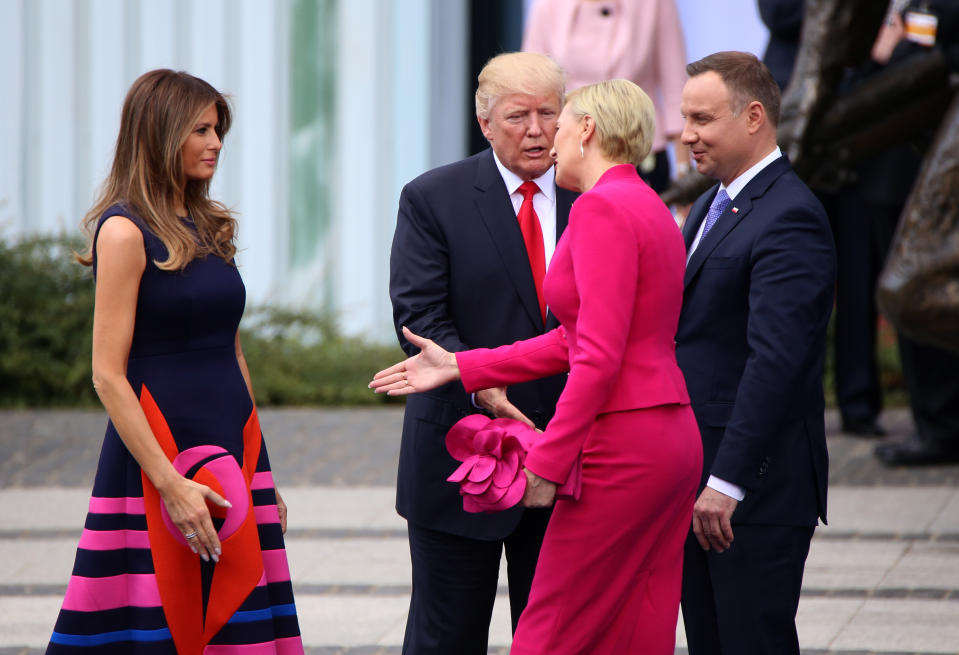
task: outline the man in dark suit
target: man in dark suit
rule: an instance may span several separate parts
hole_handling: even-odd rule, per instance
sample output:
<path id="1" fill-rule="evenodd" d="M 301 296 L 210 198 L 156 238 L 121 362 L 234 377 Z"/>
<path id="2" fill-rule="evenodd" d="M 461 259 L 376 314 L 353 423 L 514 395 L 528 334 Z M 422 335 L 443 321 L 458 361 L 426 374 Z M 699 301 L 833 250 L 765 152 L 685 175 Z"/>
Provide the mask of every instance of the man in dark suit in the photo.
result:
<path id="1" fill-rule="evenodd" d="M 799 654 L 795 621 L 805 560 L 818 518 L 825 520 L 828 459 L 825 438 L 822 380 L 827 325 L 833 301 L 835 254 L 827 216 L 818 200 L 792 170 L 776 143 L 780 91 L 769 70 L 750 53 L 722 52 L 690 64 L 681 107 L 687 122 L 683 135 L 700 172 L 721 182 L 694 202 L 683 230 L 688 252 L 683 305 L 677 336 L 677 359 L 683 371 L 703 439 L 704 469 L 684 558 L 682 607 L 690 655 Z"/>
<path id="2" fill-rule="evenodd" d="M 410 355 L 418 351 L 401 336 L 402 325 L 452 351 L 497 346 L 532 337 L 558 325 L 541 300 L 541 276 L 567 221 L 574 194 L 555 186 L 550 152 L 563 99 L 564 81 L 560 68 L 546 56 L 529 53 L 510 53 L 493 58 L 480 73 L 476 99 L 477 119 L 492 148 L 464 160 L 429 171 L 409 183 L 402 191 L 391 257 L 390 291 L 396 328 L 404 350 Z M 459 464 L 446 452 L 445 434 L 457 420 L 484 407 L 493 415 L 518 417 L 542 428 L 551 417 L 564 382 L 563 375 L 504 389 L 485 390 L 471 399 L 458 383 L 407 398 L 398 474 L 397 511 L 407 519 L 412 563 L 412 593 L 403 650 L 408 655 L 486 654 L 490 619 L 496 592 L 501 555 L 505 546 L 513 629 L 525 605 L 550 511 L 516 508 L 496 514 L 467 514 L 456 485 L 445 481 Z"/>

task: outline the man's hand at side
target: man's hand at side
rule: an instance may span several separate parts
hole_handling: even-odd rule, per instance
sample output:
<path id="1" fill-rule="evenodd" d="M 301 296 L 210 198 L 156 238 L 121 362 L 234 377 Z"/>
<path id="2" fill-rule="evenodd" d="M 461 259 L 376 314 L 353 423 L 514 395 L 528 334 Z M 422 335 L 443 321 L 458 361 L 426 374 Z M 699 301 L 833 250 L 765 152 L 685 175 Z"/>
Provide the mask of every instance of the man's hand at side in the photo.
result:
<path id="1" fill-rule="evenodd" d="M 694 533 L 701 547 L 705 550 L 714 549 L 718 552 L 722 552 L 730 546 L 734 537 L 730 520 L 739 501 L 711 488 L 705 487 L 694 505 L 692 525 Z"/>

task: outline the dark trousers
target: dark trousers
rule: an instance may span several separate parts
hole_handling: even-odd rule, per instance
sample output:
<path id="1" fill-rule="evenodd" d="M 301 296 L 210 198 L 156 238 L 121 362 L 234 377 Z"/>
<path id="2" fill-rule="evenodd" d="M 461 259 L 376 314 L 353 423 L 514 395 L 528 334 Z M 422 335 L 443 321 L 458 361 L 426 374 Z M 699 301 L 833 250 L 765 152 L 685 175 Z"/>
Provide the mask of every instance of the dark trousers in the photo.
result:
<path id="1" fill-rule="evenodd" d="M 550 514 L 549 510 L 525 510 L 517 529 L 504 540 L 485 541 L 452 535 L 412 524 L 408 526 L 412 566 L 412 591 L 403 649 L 403 655 L 487 655 L 489 626 L 497 589 L 500 560 L 505 547 L 512 626 L 514 632 L 520 616 L 527 602 L 537 559 Z"/>
<path id="2" fill-rule="evenodd" d="M 837 403 L 845 424 L 874 419 L 881 409 L 882 393 L 877 365 L 876 344 L 877 310 L 875 296 L 877 282 L 892 242 L 901 210 L 898 206 L 871 202 L 866 196 L 854 189 L 843 192 L 837 202 L 833 225 L 837 249 L 837 282 L 835 338 L 836 389 Z M 900 337 L 898 345 L 903 374 L 919 439 L 924 442 L 948 449 L 959 449 L 959 356 L 935 347 Z"/>
<path id="3" fill-rule="evenodd" d="M 682 595 L 682 608 L 689 655 L 800 655 L 795 623 L 804 567 L 814 529 L 810 527 L 755 525 L 733 525 L 734 539 L 730 548 L 722 553 L 703 551 L 691 531 L 685 544 Z"/>
<path id="4" fill-rule="evenodd" d="M 837 251 L 837 280 L 834 334 L 836 399 L 845 426 L 874 421 L 882 408 L 882 394 L 877 361 L 877 309 L 875 297 L 876 284 L 887 254 L 898 218 L 898 208 L 871 203 L 853 188 L 842 192 L 832 203 L 833 228 Z"/>
<path id="5" fill-rule="evenodd" d="M 910 399 L 910 405 L 920 441 L 933 447 L 953 452 L 959 452 L 959 356 L 933 346 L 899 338 L 899 349 L 903 372 Z"/>

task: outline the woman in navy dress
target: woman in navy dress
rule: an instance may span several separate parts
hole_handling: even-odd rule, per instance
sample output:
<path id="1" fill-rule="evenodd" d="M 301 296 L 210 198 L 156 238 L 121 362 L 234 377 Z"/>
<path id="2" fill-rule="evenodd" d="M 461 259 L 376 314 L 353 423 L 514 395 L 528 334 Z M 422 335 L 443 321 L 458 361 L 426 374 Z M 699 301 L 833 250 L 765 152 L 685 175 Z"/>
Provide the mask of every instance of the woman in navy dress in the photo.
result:
<path id="1" fill-rule="evenodd" d="M 91 247 L 80 263 L 92 266 L 96 282 L 93 337 L 93 381 L 110 419 L 71 579 L 47 653 L 207 653 L 303 653 L 284 546 L 286 508 L 274 486 L 254 404 L 250 377 L 240 345 L 238 329 L 246 293 L 233 259 L 236 223 L 229 210 L 207 194 L 232 114 L 224 97 L 205 81 L 181 72 L 154 70 L 139 77 L 126 95 L 112 168 L 97 201 L 84 220 Z"/>

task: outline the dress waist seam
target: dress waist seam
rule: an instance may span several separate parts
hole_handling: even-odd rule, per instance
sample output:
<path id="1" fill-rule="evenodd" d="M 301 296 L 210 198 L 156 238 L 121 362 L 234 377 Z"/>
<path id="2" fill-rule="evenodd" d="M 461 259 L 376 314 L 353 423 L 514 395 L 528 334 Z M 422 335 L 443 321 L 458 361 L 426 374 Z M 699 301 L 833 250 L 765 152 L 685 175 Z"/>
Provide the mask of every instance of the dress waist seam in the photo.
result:
<path id="1" fill-rule="evenodd" d="M 235 349 L 231 346 L 220 346 L 205 348 L 196 348 L 146 354 L 130 355 L 129 361 L 139 360 L 160 357 L 180 355 L 221 351 L 225 353 L 233 353 Z"/>

